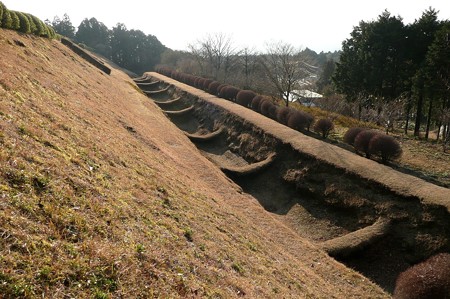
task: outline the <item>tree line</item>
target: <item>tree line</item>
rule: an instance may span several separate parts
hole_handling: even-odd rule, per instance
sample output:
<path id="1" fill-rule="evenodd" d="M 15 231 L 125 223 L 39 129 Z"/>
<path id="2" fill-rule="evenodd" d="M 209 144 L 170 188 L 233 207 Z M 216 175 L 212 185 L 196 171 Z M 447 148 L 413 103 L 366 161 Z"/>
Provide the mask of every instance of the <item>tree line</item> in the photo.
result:
<path id="1" fill-rule="evenodd" d="M 251 89 L 260 94 L 265 94 L 277 100 L 281 99 L 288 107 L 294 91 L 304 89 L 311 89 L 321 69 L 329 60 L 337 60 L 338 52 L 317 53 L 310 49 L 297 47 L 282 41 L 267 43 L 264 51 L 260 52 L 252 48 L 237 48 L 230 37 L 221 33 L 207 35 L 188 46 L 189 51 L 175 51 L 168 49 L 161 57 L 161 65 L 183 72 L 211 79 L 235 86 L 241 89 Z"/>
<path id="2" fill-rule="evenodd" d="M 339 62 L 327 69 L 329 73 L 323 77 L 331 78 L 337 92 L 343 94 L 348 102 L 357 103 L 360 117 L 363 109 L 371 109 L 375 111 L 376 119 L 379 123 L 382 115 L 386 116 L 387 125 L 393 125 L 393 121 L 401 121 L 405 135 L 411 129 L 416 137 L 423 131 L 427 139 L 432 127 L 438 128 L 437 139 L 441 133 L 443 139 L 448 141 L 450 134 L 450 99 L 449 95 L 450 87 L 449 75 L 450 65 L 450 45 L 449 41 L 450 27 L 450 20 L 439 20 L 437 10 L 430 8 L 423 12 L 422 16 L 410 24 L 405 24 L 400 16 L 393 16 L 386 10 L 373 21 L 361 21 L 353 30 L 350 37 L 342 43 L 342 50 Z"/>
<path id="3" fill-rule="evenodd" d="M 51 25 L 57 33 L 72 39 L 76 42 L 87 47 L 111 60 L 118 65 L 135 73 L 138 74 L 151 70 L 159 63 L 161 54 L 167 49 L 154 35 L 147 35 L 143 32 L 139 30 L 129 30 L 123 23 L 119 23 L 111 29 L 110 29 L 103 23 L 94 18 L 85 18 L 76 29 L 73 25 L 69 17 L 66 13 L 62 19 L 56 15 L 51 23 L 47 19 L 47 23 Z"/>

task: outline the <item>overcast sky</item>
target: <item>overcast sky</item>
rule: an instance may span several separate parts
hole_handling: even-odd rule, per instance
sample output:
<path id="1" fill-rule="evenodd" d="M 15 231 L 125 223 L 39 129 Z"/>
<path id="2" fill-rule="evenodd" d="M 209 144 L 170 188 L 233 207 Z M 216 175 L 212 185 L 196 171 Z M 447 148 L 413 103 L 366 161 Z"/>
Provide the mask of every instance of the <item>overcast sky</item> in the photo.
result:
<path id="1" fill-rule="evenodd" d="M 267 42 L 283 41 L 302 48 L 307 47 L 318 52 L 339 50 L 344 39 L 348 38 L 351 31 L 362 20 L 367 21 L 374 20 L 386 9 L 394 15 L 400 15 L 406 24 L 418 19 L 424 10 L 431 6 L 439 11 L 439 19 L 450 19 L 450 0 L 374 0 L 370 1 L 360 0 L 311 0 L 307 1 L 293 0 L 273 0 L 269 1 L 239 0 L 217 1 L 205 0 L 111 1 L 79 0 L 73 1 L 37 0 L 1 0 L 9 9 L 31 13 L 42 19 L 52 20 L 55 15 L 62 17 L 65 12 L 69 15 L 74 26 L 77 27 L 84 18 L 94 17 L 110 28 L 120 22 L 125 24 L 128 29 L 139 29 L 145 33 L 154 35 L 167 47 L 178 50 L 186 50 L 188 45 L 193 43 L 211 33 L 222 33 L 230 35 L 237 48 L 247 47 L 262 51 Z"/>

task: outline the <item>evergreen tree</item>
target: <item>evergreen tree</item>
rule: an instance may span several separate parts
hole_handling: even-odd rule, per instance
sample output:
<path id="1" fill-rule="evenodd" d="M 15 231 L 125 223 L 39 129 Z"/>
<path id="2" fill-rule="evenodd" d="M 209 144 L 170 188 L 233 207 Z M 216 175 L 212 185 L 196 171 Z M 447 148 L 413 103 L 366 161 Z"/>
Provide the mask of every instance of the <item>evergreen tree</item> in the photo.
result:
<path id="1" fill-rule="evenodd" d="M 51 25 L 58 34 L 62 35 L 71 39 L 75 39 L 75 27 L 73 26 L 69 16 L 65 13 L 62 20 L 57 16 L 55 16 L 51 24 Z"/>
<path id="2" fill-rule="evenodd" d="M 332 60 L 327 60 L 327 61 L 324 66 L 323 70 L 317 82 L 316 83 L 317 89 L 319 93 L 323 93 L 326 89 L 326 88 L 330 88 L 330 87 L 332 83 L 332 76 L 335 70 L 336 63 Z"/>
<path id="3" fill-rule="evenodd" d="M 411 63 L 414 67 L 411 81 L 413 82 L 414 86 L 416 102 L 416 114 L 414 130 L 414 135 L 418 137 L 424 114 L 425 94 L 425 73 L 426 57 L 428 49 L 434 40 L 435 33 L 436 33 L 440 26 L 437 16 L 437 11 L 431 8 L 430 8 L 424 12 L 419 20 L 416 20 L 413 24 L 409 26 L 408 47 L 410 50 L 410 59 Z"/>
<path id="4" fill-rule="evenodd" d="M 101 22 L 94 18 L 89 19 L 85 18 L 80 24 L 77 32 L 75 36 L 75 40 L 79 43 L 82 43 L 89 47 L 93 49 L 97 52 L 107 57 L 110 57 L 110 33 L 107 27 Z"/>

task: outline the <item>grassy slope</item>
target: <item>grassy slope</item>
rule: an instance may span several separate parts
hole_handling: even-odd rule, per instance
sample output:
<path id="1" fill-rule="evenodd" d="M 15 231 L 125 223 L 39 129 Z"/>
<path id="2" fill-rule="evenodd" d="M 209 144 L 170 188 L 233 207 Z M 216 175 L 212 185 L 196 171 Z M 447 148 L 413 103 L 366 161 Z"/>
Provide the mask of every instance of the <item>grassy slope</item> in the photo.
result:
<path id="1" fill-rule="evenodd" d="M 90 65 L 59 43 L 0 30 L 0 201 L 0 293 L 5 297 L 62 297 L 93 298 L 121 297 L 126 298 L 195 296 L 221 298 L 237 296 L 302 298 L 387 297 L 382 291 L 363 277 L 339 264 L 275 220 L 260 207 L 254 199 L 244 194 L 197 151 L 184 135 L 180 133 L 148 99 L 138 92 L 125 74 L 114 70 L 110 77 Z M 13 39 L 20 39 L 27 47 L 15 46 Z"/>

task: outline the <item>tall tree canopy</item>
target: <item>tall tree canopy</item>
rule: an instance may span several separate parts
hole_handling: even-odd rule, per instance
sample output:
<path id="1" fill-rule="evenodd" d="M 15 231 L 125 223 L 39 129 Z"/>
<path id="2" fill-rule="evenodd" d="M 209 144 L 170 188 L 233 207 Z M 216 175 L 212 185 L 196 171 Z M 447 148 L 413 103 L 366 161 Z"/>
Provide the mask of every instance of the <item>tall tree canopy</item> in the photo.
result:
<path id="1" fill-rule="evenodd" d="M 377 108 L 379 115 L 384 107 L 400 99 L 406 99 L 405 124 L 405 132 L 407 131 L 410 115 L 415 116 L 415 127 L 414 134 L 418 136 L 425 114 L 427 115 L 426 138 L 432 120 L 435 115 L 434 110 L 436 99 L 442 96 L 434 91 L 439 88 L 436 83 L 437 76 L 444 78 L 449 76 L 439 65 L 445 65 L 445 47 L 441 40 L 441 46 L 435 45 L 433 50 L 432 44 L 436 41 L 436 34 L 442 26 L 442 22 L 438 21 L 436 10 L 430 8 L 424 12 L 420 18 L 410 25 L 404 25 L 401 17 L 392 16 L 388 11 L 384 11 L 375 21 L 367 22 L 363 21 L 351 31 L 351 37 L 343 42 L 343 49 L 333 77 L 337 90 L 345 95 L 349 101 L 358 101 L 360 107 L 365 106 Z M 425 105 L 428 109 L 428 113 L 424 113 Z M 430 53 L 434 53 L 431 58 Z"/>
<path id="2" fill-rule="evenodd" d="M 61 19 L 57 16 L 56 15 L 51 23 L 51 25 L 58 34 L 65 36 L 69 38 L 74 39 L 75 37 L 75 27 L 73 26 L 69 16 L 66 14 L 64 14 L 63 19 Z"/>
<path id="3" fill-rule="evenodd" d="M 82 43 L 98 52 L 98 53 L 108 57 L 110 56 L 110 34 L 109 30 L 106 25 L 94 18 L 89 19 L 85 18 L 78 27 L 75 38 L 78 43 Z"/>
<path id="4" fill-rule="evenodd" d="M 165 47 L 155 36 L 146 34 L 139 30 L 128 30 L 124 24 L 119 23 L 111 30 L 111 57 L 114 62 L 121 66 L 137 73 L 141 73 L 153 69 L 155 65 L 159 63 L 161 56 L 165 49 Z"/>

